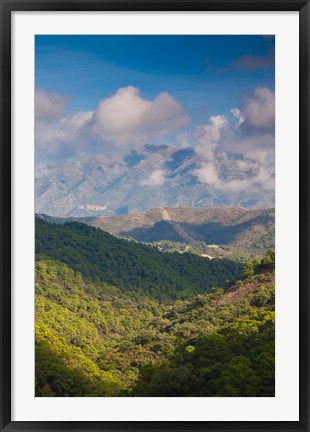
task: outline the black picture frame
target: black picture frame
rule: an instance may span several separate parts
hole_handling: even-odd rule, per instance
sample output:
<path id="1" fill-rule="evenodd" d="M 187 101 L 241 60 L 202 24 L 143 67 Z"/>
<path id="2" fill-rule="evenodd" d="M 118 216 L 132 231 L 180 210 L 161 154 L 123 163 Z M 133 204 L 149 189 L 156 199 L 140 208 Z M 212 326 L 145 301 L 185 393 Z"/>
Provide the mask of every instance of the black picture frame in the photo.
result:
<path id="1" fill-rule="evenodd" d="M 0 271 L 1 279 L 0 302 L 1 313 L 0 346 L 0 423 L 1 431 L 66 431 L 72 430 L 81 431 L 188 431 L 192 430 L 215 431 L 310 431 L 309 416 L 309 312 L 309 237 L 309 175 L 310 163 L 308 147 L 309 143 L 309 60 L 309 35 L 310 11 L 309 2 L 304 0 L 177 0 L 161 1 L 149 0 L 74 0 L 70 1 L 22 0 L 17 1 L 0 0 L 1 26 L 1 112 L 0 120 L 1 136 L 0 155 L 1 171 L 0 194 L 1 228 Z M 298 11 L 300 28 L 299 57 L 300 79 L 299 98 L 300 118 L 299 123 L 300 139 L 299 143 L 300 157 L 299 163 L 300 169 L 300 268 L 300 301 L 299 305 L 300 317 L 300 376 L 299 381 L 300 411 L 300 420 L 295 422 L 268 422 L 264 421 L 242 422 L 165 422 L 161 421 L 139 422 L 125 422 L 121 421 L 109 422 L 88 421 L 82 422 L 70 421 L 62 422 L 38 421 L 11 421 L 11 242 L 11 66 L 11 13 L 15 11 Z"/>

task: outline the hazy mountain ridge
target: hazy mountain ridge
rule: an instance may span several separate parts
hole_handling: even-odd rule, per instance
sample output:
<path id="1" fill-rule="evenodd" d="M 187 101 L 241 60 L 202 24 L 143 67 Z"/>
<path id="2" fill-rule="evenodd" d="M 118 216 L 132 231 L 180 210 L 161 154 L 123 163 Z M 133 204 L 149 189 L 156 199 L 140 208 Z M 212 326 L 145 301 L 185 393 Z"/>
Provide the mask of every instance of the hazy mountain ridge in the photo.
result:
<path id="1" fill-rule="evenodd" d="M 36 170 L 35 189 L 36 212 L 62 217 L 79 216 L 112 215 L 139 212 L 158 207 L 202 207 L 225 206 L 242 206 L 250 208 L 269 208 L 274 206 L 274 192 L 263 190 L 258 187 L 245 191 L 234 192 L 230 190 L 221 191 L 210 185 L 201 183 L 194 174 L 195 170 L 201 166 L 201 160 L 193 148 L 179 148 L 165 145 L 159 146 L 146 145 L 140 152 L 132 152 L 128 155 L 115 157 L 98 155 L 97 157 L 87 158 L 77 161 L 68 161 L 49 164 Z M 248 173 L 238 169 L 232 161 L 224 157 L 218 164 L 219 176 L 225 181 L 241 181 L 247 179 Z"/>

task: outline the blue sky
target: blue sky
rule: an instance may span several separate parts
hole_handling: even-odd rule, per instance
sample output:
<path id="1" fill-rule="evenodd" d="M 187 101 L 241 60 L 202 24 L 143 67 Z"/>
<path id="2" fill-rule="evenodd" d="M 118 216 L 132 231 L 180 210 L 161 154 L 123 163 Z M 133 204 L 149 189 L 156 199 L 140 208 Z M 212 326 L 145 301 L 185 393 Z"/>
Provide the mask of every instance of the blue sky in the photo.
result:
<path id="1" fill-rule="evenodd" d="M 70 101 L 65 108 L 65 113 L 94 110 L 100 101 L 114 94 L 118 89 L 129 85 L 140 88 L 141 96 L 147 99 L 153 99 L 162 92 L 167 92 L 183 105 L 191 120 L 191 128 L 206 121 L 210 115 L 223 114 L 229 116 L 231 108 L 240 106 L 256 87 L 267 87 L 274 90 L 274 38 L 266 36 L 36 36 L 36 86 L 50 92 L 70 95 Z"/>

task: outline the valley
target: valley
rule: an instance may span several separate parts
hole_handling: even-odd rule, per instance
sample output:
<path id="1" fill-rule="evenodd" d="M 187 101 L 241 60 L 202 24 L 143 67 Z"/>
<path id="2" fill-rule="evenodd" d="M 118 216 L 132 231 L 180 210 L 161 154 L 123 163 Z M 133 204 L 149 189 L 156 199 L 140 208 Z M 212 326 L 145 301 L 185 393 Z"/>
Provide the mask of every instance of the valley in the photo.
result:
<path id="1" fill-rule="evenodd" d="M 97 228 L 75 222 L 55 224 L 36 217 L 36 397 L 93 396 L 158 396 L 274 396 L 274 255 L 269 249 L 262 259 L 247 263 L 247 274 L 240 263 L 226 259 L 207 259 L 187 253 L 163 253 L 150 246 L 119 239 Z"/>

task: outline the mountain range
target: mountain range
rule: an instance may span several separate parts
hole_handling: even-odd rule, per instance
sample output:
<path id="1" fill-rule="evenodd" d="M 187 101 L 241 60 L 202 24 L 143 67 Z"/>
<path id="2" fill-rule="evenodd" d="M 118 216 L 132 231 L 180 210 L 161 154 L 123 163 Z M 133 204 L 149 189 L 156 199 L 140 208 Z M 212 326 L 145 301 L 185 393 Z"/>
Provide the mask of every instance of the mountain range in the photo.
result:
<path id="1" fill-rule="evenodd" d="M 147 145 L 139 151 L 133 151 L 124 156 L 99 155 L 95 157 L 87 157 L 76 160 L 62 161 L 51 163 L 37 169 L 35 175 L 35 213 L 44 213 L 52 216 L 63 217 L 95 216 L 100 215 L 106 216 L 117 215 L 148 210 L 159 207 L 195 207 L 236 206 L 250 208 L 269 208 L 274 207 L 274 192 L 264 190 L 258 186 L 252 185 L 247 191 L 220 190 L 214 186 L 200 182 L 195 174 L 195 170 L 201 168 L 201 159 L 193 148 L 181 148 L 165 145 L 158 146 Z M 248 179 L 250 174 L 238 168 L 238 164 L 224 156 L 219 158 L 217 169 L 220 179 L 225 182 L 230 181 L 242 181 Z"/>

